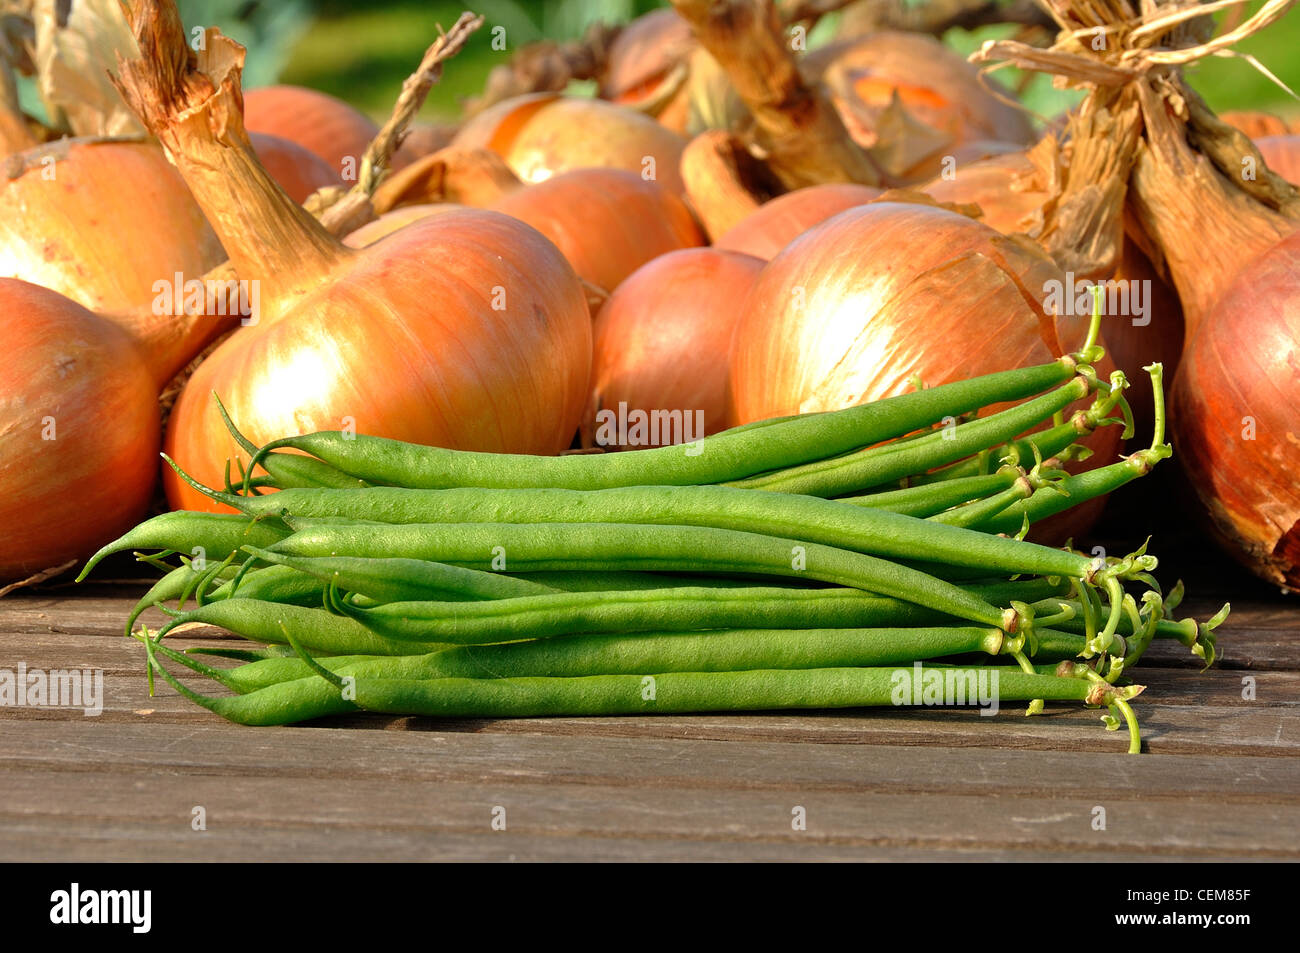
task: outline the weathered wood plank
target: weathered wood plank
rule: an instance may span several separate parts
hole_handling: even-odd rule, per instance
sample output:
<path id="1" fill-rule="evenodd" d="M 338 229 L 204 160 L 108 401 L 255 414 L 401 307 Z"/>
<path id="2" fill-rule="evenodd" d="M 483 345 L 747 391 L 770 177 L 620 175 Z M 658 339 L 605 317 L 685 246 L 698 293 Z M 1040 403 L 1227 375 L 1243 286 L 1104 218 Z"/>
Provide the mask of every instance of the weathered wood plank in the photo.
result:
<path id="1" fill-rule="evenodd" d="M 1270 803 L 1300 806 L 1300 759 L 1233 758 L 1231 771 L 1219 771 L 1223 760 L 1207 756 L 1132 757 L 1128 755 L 936 748 L 928 759 L 909 746 L 818 746 L 760 740 L 744 744 L 693 739 L 493 735 L 443 731 L 375 732 L 351 729 L 291 728 L 241 729 L 220 723 L 195 726 L 140 723 L 93 731 L 73 723 L 14 723 L 0 735 L 0 766 L 55 771 L 73 775 L 106 766 L 145 778 L 190 772 L 224 776 L 293 779 L 325 775 L 341 779 L 448 781 L 458 779 L 624 785 L 639 788 L 665 787 L 846 792 L 946 793 L 958 790 L 973 796 L 1051 797 L 1065 791 L 1081 797 L 1138 796 L 1157 799 L 1212 798 L 1215 803 Z"/>

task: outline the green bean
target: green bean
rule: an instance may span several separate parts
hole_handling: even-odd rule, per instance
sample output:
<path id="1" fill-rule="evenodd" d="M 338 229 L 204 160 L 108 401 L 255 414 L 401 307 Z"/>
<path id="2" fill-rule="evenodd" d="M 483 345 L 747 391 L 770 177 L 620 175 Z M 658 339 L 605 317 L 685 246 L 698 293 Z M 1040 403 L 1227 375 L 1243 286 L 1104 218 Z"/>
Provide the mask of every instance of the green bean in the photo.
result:
<path id="1" fill-rule="evenodd" d="M 104 546 L 92 556 L 76 579 L 81 582 L 102 559 L 114 553 L 130 549 L 162 549 L 189 554 L 201 552 L 207 561 L 222 560 L 245 544 L 267 547 L 290 533 L 280 520 L 272 518 L 253 520 L 243 514 L 221 514 L 201 512 L 168 512 L 152 518 L 138 525 L 116 540 Z"/>
<path id="2" fill-rule="evenodd" d="M 968 627 L 809 629 L 764 629 L 586 635 L 485 646 L 462 646 L 424 655 L 392 657 L 345 656 L 317 659 L 324 668 L 338 675 L 369 678 L 427 679 L 431 678 L 570 677 L 607 674 L 854 667 L 900 664 L 949 656 L 981 653 L 994 656 L 1018 650 L 1022 639 L 1006 637 L 1000 629 Z M 231 669 L 201 669 L 224 686 L 241 694 L 314 674 L 301 658 L 272 658 Z M 155 648 L 185 665 L 191 664 L 160 643 Z"/>
<path id="3" fill-rule="evenodd" d="M 442 643 L 395 642 L 376 635 L 354 620 L 317 608 L 263 602 L 259 600 L 232 598 L 206 604 L 199 608 L 176 615 L 161 629 L 158 637 L 162 638 L 184 624 L 199 623 L 223 627 L 252 641 L 283 644 L 287 642 L 286 629 L 302 644 L 311 650 L 332 654 L 354 654 L 383 655 L 425 653 L 445 647 Z"/>
<path id="4" fill-rule="evenodd" d="M 534 572 L 526 574 L 527 578 L 558 591 L 576 592 L 662 589 L 685 585 L 714 588 L 737 588 L 747 586 L 771 586 L 770 578 L 756 578 L 737 576 L 705 576 L 697 574 L 653 573 L 618 571 L 592 571 L 588 572 Z M 815 581 L 788 580 L 788 585 L 821 587 L 825 585 Z M 515 578 L 525 578 L 523 573 Z"/>
<path id="5" fill-rule="evenodd" d="M 821 458 L 896 437 L 950 416 L 993 403 L 1022 399 L 1071 378 L 1079 361 L 1070 355 L 1046 365 L 988 375 L 811 417 L 800 417 L 756 429 L 716 434 L 695 443 L 624 453 L 547 457 L 512 454 L 476 453 L 415 445 L 375 437 L 328 432 L 285 438 L 265 445 L 250 464 L 250 472 L 269 451 L 290 448 L 306 452 L 348 474 L 368 482 L 420 488 L 471 486 L 504 488 L 541 487 L 592 489 L 622 486 L 718 483 Z"/>
<path id="6" fill-rule="evenodd" d="M 125 634 L 129 636 L 139 616 L 148 609 L 158 604 L 170 601 L 180 601 L 183 597 L 188 598 L 188 594 L 196 580 L 197 574 L 188 560 L 184 565 L 172 569 L 156 582 L 144 596 L 138 601 L 128 617 L 125 627 Z"/>
<path id="7" fill-rule="evenodd" d="M 396 556 L 435 560 L 475 568 L 517 572 L 536 570 L 595 570 L 617 565 L 636 570 L 666 571 L 743 572 L 816 579 L 904 599 L 983 625 L 1015 625 L 1015 613 L 1006 618 L 1003 611 L 950 584 L 881 559 L 828 546 L 765 535 L 705 527 L 616 524 L 473 524 L 421 525 L 423 524 L 305 528 L 272 546 L 273 551 L 308 556 L 345 552 L 362 557 Z M 979 534 L 971 534 L 981 542 L 992 539 Z"/>
<path id="8" fill-rule="evenodd" d="M 779 588 L 707 589 L 685 587 L 674 589 L 631 590 L 627 592 L 559 593 L 485 602 L 393 602 L 364 609 L 339 600 L 334 607 L 389 640 L 470 645 L 596 632 L 652 632 L 667 629 L 707 629 L 864 628 L 954 624 L 953 617 L 904 601 L 867 594 L 858 589 L 789 589 Z M 1058 588 L 1039 580 L 966 589 L 971 598 L 1031 602 Z"/>
<path id="9" fill-rule="evenodd" d="M 1146 367 L 1152 382 L 1154 398 L 1154 425 L 1151 445 L 1113 464 L 1071 476 L 1059 482 L 1054 490 L 1039 490 L 1028 499 L 1011 505 L 1001 513 L 978 524 L 977 528 L 992 533 L 1017 532 L 1027 519 L 1031 524 L 1085 501 L 1113 492 L 1129 482 L 1148 473 L 1156 464 L 1172 455 L 1172 449 L 1165 441 L 1165 409 L 1162 382 L 1162 365 L 1157 363 Z"/>
<path id="10" fill-rule="evenodd" d="M 361 559 L 346 556 L 298 558 L 250 546 L 244 550 L 267 562 L 278 563 L 333 584 L 344 590 L 361 594 L 381 602 L 409 601 L 420 599 L 500 599 L 556 592 L 550 587 L 528 580 L 429 561 L 395 558 Z"/>
<path id="11" fill-rule="evenodd" d="M 321 605 L 328 587 L 314 576 L 283 566 L 270 566 L 248 571 L 240 578 L 226 582 L 207 597 L 209 602 L 232 598 L 237 598 L 303 606 Z"/>
<path id="12" fill-rule="evenodd" d="M 883 600 L 855 589 L 792 590 L 785 588 L 714 589 L 685 587 L 671 589 L 612 592 L 563 593 L 479 602 L 395 602 L 363 609 L 339 599 L 334 608 L 353 618 L 378 635 L 397 642 L 442 642 L 452 644 L 482 644 L 588 633 L 715 629 L 860 628 L 874 626 L 883 615 L 902 625 L 948 622 L 942 613 Z"/>
<path id="13" fill-rule="evenodd" d="M 349 476 L 319 460 L 299 454 L 269 454 L 260 463 L 279 488 L 293 487 L 354 488 L 369 485 L 365 482 Z M 219 397 L 214 392 L 213 397 L 221 417 L 227 429 L 238 445 L 251 459 L 256 456 L 258 448 L 239 431 L 234 424 Z"/>
<path id="14" fill-rule="evenodd" d="M 652 486 L 586 491 L 555 489 L 521 489 L 508 492 L 478 488 L 423 490 L 383 487 L 349 491 L 285 490 L 273 497 L 244 500 L 248 513 L 278 513 L 293 526 L 306 525 L 304 520 L 369 518 L 391 524 L 447 523 L 476 524 L 651 524 L 708 527 L 779 536 L 885 557 L 927 560 L 1000 572 L 1081 576 L 1088 570 L 1087 560 L 1058 550 L 893 513 L 804 496 L 717 486 L 664 487 Z M 341 545 L 338 555 L 357 555 Z M 345 524 L 360 532 L 359 523 Z"/>
<path id="15" fill-rule="evenodd" d="M 898 446 L 888 444 L 869 448 L 851 456 L 813 462 L 776 472 L 734 481 L 728 485 L 745 488 L 826 497 L 848 493 L 926 471 L 957 460 L 1022 433 L 1090 392 L 1091 386 L 1087 378 L 1078 376 L 1055 390 L 1006 410 L 959 426 L 934 432 Z"/>
<path id="16" fill-rule="evenodd" d="M 852 708 L 926 703 L 927 692 L 935 693 L 940 704 L 946 695 L 977 701 L 982 676 L 986 696 L 1000 701 L 1039 699 L 1082 701 L 1091 704 L 1110 704 L 1136 696 L 1142 686 L 1116 687 L 1076 675 L 1027 673 L 1008 667 L 914 665 L 910 667 L 853 667 L 715 672 L 671 672 L 647 674 L 476 679 L 454 677 L 425 679 L 343 678 L 316 666 L 317 677 L 277 683 L 245 694 L 228 697 L 205 696 L 184 685 L 157 660 L 152 640 L 144 640 L 150 664 L 180 694 L 236 723 L 254 725 L 285 724 L 357 709 L 406 715 L 467 718 L 663 714 L 714 711 Z"/>
<path id="17" fill-rule="evenodd" d="M 1019 474 L 1012 484 L 1002 491 L 982 500 L 978 500 L 928 517 L 929 521 L 967 528 L 976 527 L 1014 503 L 1026 499 L 1039 490 L 1064 492 L 1058 488 L 1063 479 L 1070 475 L 1066 472 L 1055 468 L 1055 460 L 1044 463 L 1040 461 L 1028 474 L 1020 467 L 1013 468 Z"/>
<path id="18" fill-rule="evenodd" d="M 1002 491 L 1017 478 L 1017 472 L 1004 467 L 995 473 L 948 480 L 922 486 L 911 486 L 899 489 L 836 498 L 836 502 L 883 510 L 924 519 L 949 508 Z"/>

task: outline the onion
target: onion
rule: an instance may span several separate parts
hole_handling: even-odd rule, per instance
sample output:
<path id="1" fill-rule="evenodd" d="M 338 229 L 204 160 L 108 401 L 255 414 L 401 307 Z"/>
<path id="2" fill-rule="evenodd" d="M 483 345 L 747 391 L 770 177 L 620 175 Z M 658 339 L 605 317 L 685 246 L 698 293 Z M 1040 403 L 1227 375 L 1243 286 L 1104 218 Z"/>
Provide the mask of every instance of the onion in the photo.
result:
<path id="1" fill-rule="evenodd" d="M 1022 151 L 997 156 L 966 164 L 957 164 L 951 176 L 940 175 L 918 188 L 940 202 L 978 205 L 982 213 L 979 221 L 1005 234 L 1025 233 L 1034 223 L 1034 217 L 1048 197 L 1045 184 L 1037 168 L 1026 153 Z"/>
<path id="2" fill-rule="evenodd" d="M 599 95 L 618 104 L 637 107 L 660 100 L 657 121 L 679 133 L 685 132 L 689 111 L 689 88 L 680 75 L 686 68 L 695 44 L 690 25 L 672 9 L 665 8 L 646 13 L 626 25 L 610 45 L 606 70 L 600 81 Z"/>
<path id="3" fill-rule="evenodd" d="M 239 455 L 212 402 L 216 391 L 248 438 L 259 444 L 287 434 L 352 427 L 380 436 L 466 449 L 553 454 L 569 445 L 584 404 L 591 354 L 591 324 L 582 284 L 555 247 L 537 232 L 508 216 L 481 210 L 455 211 L 418 221 L 361 250 L 347 249 L 276 188 L 250 151 L 238 108 L 243 49 L 212 28 L 189 70 L 164 60 L 185 33 L 170 3 L 134 19 L 146 58 L 125 63 L 118 83 L 127 101 L 164 145 L 221 235 L 239 276 L 259 282 L 262 307 L 257 323 L 237 330 L 201 363 L 175 402 L 166 437 L 166 450 L 196 479 L 220 486 L 227 457 Z M 216 508 L 169 473 L 165 487 L 173 506 Z"/>
<path id="4" fill-rule="evenodd" d="M 796 190 L 770 200 L 716 239 L 714 247 L 740 252 L 766 260 L 771 259 L 794 238 L 828 218 L 849 208 L 872 201 L 882 194 L 882 189 L 848 183 L 830 183 Z"/>
<path id="5" fill-rule="evenodd" d="M 727 356 L 742 302 L 765 262 L 741 253 L 709 248 L 693 248 L 666 253 L 643 266 L 621 283 L 599 312 L 594 328 L 595 341 L 590 404 L 583 425 L 584 445 L 648 446 L 691 441 L 725 428 L 727 419 Z M 626 443 L 636 432 L 625 428 L 620 436 L 617 420 L 636 424 L 630 413 L 681 412 L 677 431 L 663 432 Z"/>
<path id="6" fill-rule="evenodd" d="M 1191 482 L 1207 510 L 1216 535 L 1234 557 L 1262 578 L 1292 591 L 1300 591 L 1300 478 L 1296 477 L 1300 453 L 1300 430 L 1294 413 L 1300 404 L 1300 231 L 1289 237 L 1240 273 L 1213 308 L 1211 316 L 1191 338 L 1175 382 L 1172 416 L 1176 451 Z"/>
<path id="7" fill-rule="evenodd" d="M 159 281 L 173 283 L 178 273 L 187 281 L 199 278 L 226 259 L 225 253 L 189 190 L 155 143 L 68 138 L 10 158 L 0 188 L 0 277 L 18 278 L 50 288 L 122 326 L 132 336 L 160 386 L 185 364 L 221 329 L 217 322 L 154 313 Z"/>
<path id="8" fill-rule="evenodd" d="M 1237 110 L 1221 113 L 1219 117 L 1221 121 L 1237 129 L 1253 139 L 1270 136 L 1285 135 L 1292 131 L 1284 119 L 1267 112 L 1251 110 Z"/>
<path id="9" fill-rule="evenodd" d="M 745 301 L 733 344 L 730 383 L 731 424 L 745 424 L 768 418 L 838 409 L 906 392 L 919 380 L 931 386 L 1009 368 L 1044 363 L 1082 343 L 1088 323 L 1084 317 L 1048 316 L 1045 305 L 1048 282 L 1065 280 L 1050 258 L 1026 242 L 1006 237 L 962 215 L 932 206 L 879 202 L 844 211 L 798 237 L 768 263 Z M 1107 426 L 1086 441 L 1094 451 L 1093 466 L 1112 462 L 1119 434 Z M 1057 524 L 1052 533 L 1063 537 L 1080 532 L 1097 516 L 1101 503 L 1076 508 L 1067 525 Z"/>
<path id="10" fill-rule="evenodd" d="M 1073 323 L 1064 342 L 1043 306 L 1046 282 L 1063 277 L 1047 257 L 964 216 L 929 206 L 882 202 L 847 210 L 802 234 L 771 261 L 752 290 L 736 335 L 731 381 L 734 423 L 743 424 L 772 417 L 837 409 L 905 392 L 916 375 L 930 386 L 1006 368 L 1046 362 L 1084 338 L 1086 320 L 1059 318 Z"/>
<path id="11" fill-rule="evenodd" d="M 406 205 L 384 214 L 347 235 L 343 242 L 350 247 L 361 248 L 373 244 L 380 239 L 411 224 L 416 221 L 434 215 L 466 208 L 453 203 Z"/>
<path id="12" fill-rule="evenodd" d="M 244 96 L 244 125 L 248 132 L 266 133 L 291 140 L 320 157 L 336 174 L 345 174 L 349 159 L 354 179 L 359 170 L 361 157 L 379 130 L 372 120 L 345 102 L 322 92 L 297 86 L 278 85 L 245 91 Z"/>
<path id="13" fill-rule="evenodd" d="M 615 169 L 582 169 L 565 173 L 506 195 L 492 207 L 533 226 L 557 246 L 582 278 L 610 292 L 641 265 L 666 252 L 704 244 L 704 237 L 685 205 L 666 189 L 631 172 Z"/>
<path id="14" fill-rule="evenodd" d="M 342 185 L 342 178 L 323 159 L 296 143 L 282 137 L 261 133 L 250 133 L 249 138 L 260 163 L 280 186 L 295 202 L 302 203 L 313 193 L 322 187 Z"/>
<path id="15" fill-rule="evenodd" d="M 469 119 L 452 144 L 461 148 L 487 148 L 501 155 L 522 180 L 537 183 L 559 173 L 580 168 L 607 168 L 627 170 L 657 181 L 676 196 L 684 192 L 679 167 L 685 139 L 639 112 L 597 99 L 567 98 L 548 93 L 523 95 L 497 104 Z"/>
<path id="16" fill-rule="evenodd" d="M 804 60 L 804 72 L 820 77 L 830 89 L 833 101 L 855 141 L 868 150 L 887 138 L 902 139 L 910 151 L 897 153 L 886 169 L 899 181 L 916 181 L 934 173 L 923 164 L 926 159 L 951 153 L 956 146 L 984 139 L 1027 146 L 1034 136 L 1024 113 L 993 95 L 973 67 L 959 55 L 930 36 L 880 30 L 865 37 L 823 47 L 808 54 Z M 917 127 L 909 137 L 902 135 L 906 128 L 881 128 L 885 122 Z M 927 145 L 915 145 L 927 131 Z"/>
<path id="17" fill-rule="evenodd" d="M 1254 141 L 1261 155 L 1270 169 L 1294 185 L 1300 186 L 1300 134 L 1259 137 Z"/>
<path id="18" fill-rule="evenodd" d="M 0 582 L 18 579 L 86 555 L 134 524 L 146 511 L 155 482 L 159 429 L 157 393 L 150 370 L 124 331 L 53 291 L 21 281 L 0 278 L 0 320 L 5 344 L 0 361 L 0 519 L 5 540 L 0 550 Z"/>

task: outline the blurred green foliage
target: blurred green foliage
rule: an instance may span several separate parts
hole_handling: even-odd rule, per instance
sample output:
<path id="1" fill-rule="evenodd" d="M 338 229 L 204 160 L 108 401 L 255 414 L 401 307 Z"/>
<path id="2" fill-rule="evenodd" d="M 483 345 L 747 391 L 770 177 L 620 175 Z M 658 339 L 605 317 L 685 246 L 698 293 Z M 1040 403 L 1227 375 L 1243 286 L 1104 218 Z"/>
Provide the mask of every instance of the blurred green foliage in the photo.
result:
<path id="1" fill-rule="evenodd" d="M 460 100 L 481 90 L 486 73 L 519 46 L 540 38 L 567 39 L 578 37 L 589 23 L 599 20 L 619 22 L 666 4 L 657 0 L 421 0 L 295 0 L 310 5 L 312 19 L 297 22 L 301 35 L 281 74 L 281 81 L 315 87 L 339 96 L 376 116 L 385 115 L 402 83 L 436 33 L 437 25 L 449 26 L 466 7 L 486 16 L 486 25 L 446 69 L 442 83 L 431 93 L 425 116 L 455 116 Z M 1208 59 L 1188 70 L 1193 84 L 1217 110 L 1252 108 L 1296 114 L 1300 105 L 1241 57 Z M 1262 33 L 1240 44 L 1239 52 L 1256 57 L 1293 89 L 1300 89 L 1300 15 L 1293 11 Z M 1055 89 L 1047 77 L 1031 78 L 1022 92 L 1028 106 L 1041 116 L 1053 115 L 1077 99 L 1077 93 Z M 973 50 L 985 39 L 1009 34 L 1011 28 L 993 27 L 971 32 L 951 30 L 945 41 L 963 53 Z M 508 50 L 492 51 L 490 28 L 504 26 Z M 226 0 L 181 0 L 184 6 L 231 3 Z M 1017 80 L 1014 70 L 997 74 L 1012 86 Z M 1263 1 L 1257 0 L 1246 9 L 1252 13 Z M 830 30 L 822 28 L 814 36 L 826 36 Z M 231 34 L 242 39 L 238 28 L 232 28 Z"/>

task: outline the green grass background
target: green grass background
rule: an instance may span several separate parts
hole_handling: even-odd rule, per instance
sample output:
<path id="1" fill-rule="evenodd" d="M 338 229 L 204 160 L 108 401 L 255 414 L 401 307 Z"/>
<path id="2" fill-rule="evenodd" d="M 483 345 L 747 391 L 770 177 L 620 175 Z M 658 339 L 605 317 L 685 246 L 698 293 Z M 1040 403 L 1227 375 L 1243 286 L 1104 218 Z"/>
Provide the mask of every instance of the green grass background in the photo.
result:
<path id="1" fill-rule="evenodd" d="M 436 33 L 438 25 L 449 26 L 468 4 L 436 0 L 180 0 L 187 22 L 221 25 L 225 31 L 250 46 L 248 86 L 259 85 L 277 80 L 314 87 L 341 97 L 377 117 L 385 115 L 402 83 Z M 446 67 L 442 83 L 432 93 L 424 111 L 427 118 L 455 116 L 460 99 L 481 90 L 487 72 L 519 46 L 540 38 L 566 39 L 576 37 L 593 20 L 619 21 L 666 4 L 653 0 L 470 0 L 468 7 L 485 16 L 486 23 L 461 54 Z M 1300 105 L 1242 58 L 1211 58 L 1189 69 L 1191 82 L 1216 110 L 1255 108 L 1290 114 L 1300 113 Z M 1239 52 L 1256 57 L 1293 90 L 1300 90 L 1300 14 L 1293 10 L 1273 26 L 1240 45 Z M 1029 106 L 1041 114 L 1053 114 L 1070 101 L 1070 94 L 1053 89 L 1046 77 L 1037 77 L 1026 96 Z M 951 30 L 945 41 L 965 53 L 1004 28 L 989 28 L 973 34 Z M 505 27 L 506 51 L 491 49 L 491 27 Z M 1247 7 L 1252 13 L 1263 0 Z"/>

